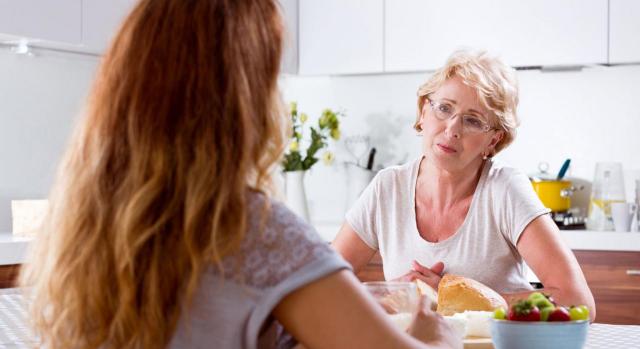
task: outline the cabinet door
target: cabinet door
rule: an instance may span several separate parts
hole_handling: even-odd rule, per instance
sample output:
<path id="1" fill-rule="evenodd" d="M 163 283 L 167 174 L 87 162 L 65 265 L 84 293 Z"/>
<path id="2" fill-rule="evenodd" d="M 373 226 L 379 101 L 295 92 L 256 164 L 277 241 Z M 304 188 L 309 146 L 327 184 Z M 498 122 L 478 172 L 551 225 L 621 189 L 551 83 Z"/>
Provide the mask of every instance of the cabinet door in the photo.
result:
<path id="1" fill-rule="evenodd" d="M 18 37 L 44 40 L 69 44 L 81 44 L 81 0 L 58 0 L 54 1 L 44 0 L 0 0 L 0 33 L 7 34 Z"/>
<path id="2" fill-rule="evenodd" d="M 609 18 L 610 22 L 609 41 L 609 63 L 623 63 L 640 62 L 640 1 L 634 0 L 610 0 L 610 5 Z"/>
<path id="3" fill-rule="evenodd" d="M 385 71 L 398 71 L 430 70 L 441 66 L 452 52 L 461 48 L 486 49 L 493 55 L 498 55 L 508 64 L 514 66 L 564 65 L 603 63 L 607 61 L 607 0 L 567 0 L 559 1 L 549 0 L 527 1 L 495 0 L 476 1 L 472 0 L 395 0 L 385 2 Z"/>
<path id="4" fill-rule="evenodd" d="M 382 72 L 383 60 L 383 0 L 299 0 L 299 74 L 349 74 Z"/>
<path id="5" fill-rule="evenodd" d="M 623 324 L 640 325 L 640 252 L 596 251 L 574 251 L 596 303 L 596 317 L 595 322 L 613 324 Z"/>
<path id="6" fill-rule="evenodd" d="M 296 74 L 298 71 L 298 6 L 298 0 L 278 0 L 281 6 L 283 19 L 285 24 L 285 31 L 283 49 L 283 54 L 281 68 L 281 72 L 285 73 Z"/>
<path id="7" fill-rule="evenodd" d="M 116 33 L 121 23 L 129 12 L 133 7 L 135 0 L 111 0 L 107 1 L 101 0 L 83 0 L 82 16 L 83 20 L 82 25 L 82 42 L 84 47 L 89 51 L 97 53 L 103 53 Z"/>

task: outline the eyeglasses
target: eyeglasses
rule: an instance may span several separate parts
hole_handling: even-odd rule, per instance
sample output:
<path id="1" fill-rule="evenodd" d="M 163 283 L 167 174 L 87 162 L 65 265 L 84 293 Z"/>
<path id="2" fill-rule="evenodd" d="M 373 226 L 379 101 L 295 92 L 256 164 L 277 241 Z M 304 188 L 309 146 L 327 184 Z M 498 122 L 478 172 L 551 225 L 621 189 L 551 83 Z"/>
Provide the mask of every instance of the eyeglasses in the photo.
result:
<path id="1" fill-rule="evenodd" d="M 484 120 L 477 116 L 469 114 L 460 115 L 454 111 L 454 109 L 452 105 L 446 102 L 442 102 L 429 100 L 429 104 L 435 116 L 439 120 L 447 120 L 452 118 L 457 115 L 461 117 L 463 130 L 466 133 L 484 133 L 496 129 L 490 125 Z"/>

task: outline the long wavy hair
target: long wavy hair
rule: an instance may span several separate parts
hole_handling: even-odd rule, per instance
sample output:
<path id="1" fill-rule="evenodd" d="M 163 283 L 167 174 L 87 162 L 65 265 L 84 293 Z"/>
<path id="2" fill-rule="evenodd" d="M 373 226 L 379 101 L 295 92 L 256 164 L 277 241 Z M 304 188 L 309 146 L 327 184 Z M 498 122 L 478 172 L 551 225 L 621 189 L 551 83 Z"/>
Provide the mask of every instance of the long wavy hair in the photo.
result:
<path id="1" fill-rule="evenodd" d="M 282 47 L 283 33 L 281 14 L 275 0 L 142 0 L 135 7 L 123 24 L 103 60 L 90 96 L 85 116 L 76 129 L 59 171 L 50 199 L 50 211 L 21 276 L 21 284 L 28 288 L 31 303 L 30 316 L 43 346 L 49 348 L 158 348 L 166 346 L 172 337 L 182 310 L 188 307 L 203 271 L 237 249 L 246 234 L 247 192 L 253 190 L 269 193 L 272 171 L 284 148 L 288 127 L 277 86 Z"/>

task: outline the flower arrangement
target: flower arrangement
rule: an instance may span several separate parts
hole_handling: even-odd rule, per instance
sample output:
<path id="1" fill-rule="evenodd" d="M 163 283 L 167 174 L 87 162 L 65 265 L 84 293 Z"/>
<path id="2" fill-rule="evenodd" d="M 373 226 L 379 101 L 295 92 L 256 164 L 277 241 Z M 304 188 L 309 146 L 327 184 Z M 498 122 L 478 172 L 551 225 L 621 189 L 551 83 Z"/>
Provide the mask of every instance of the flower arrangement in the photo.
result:
<path id="1" fill-rule="evenodd" d="M 290 113 L 292 120 L 292 126 L 293 130 L 288 150 L 285 154 L 282 164 L 285 172 L 294 171 L 302 171 L 310 169 L 319 159 L 316 156 L 318 151 L 328 146 L 328 142 L 329 138 L 335 140 L 340 138 L 339 117 L 344 115 L 340 112 L 336 112 L 329 109 L 324 109 L 318 121 L 317 127 L 309 126 L 311 140 L 304 143 L 309 145 L 303 155 L 304 129 L 308 118 L 307 114 L 303 113 L 298 114 L 297 105 L 296 101 L 290 104 Z M 332 163 L 334 159 L 334 154 L 327 150 L 322 156 L 324 163 L 328 165 Z"/>

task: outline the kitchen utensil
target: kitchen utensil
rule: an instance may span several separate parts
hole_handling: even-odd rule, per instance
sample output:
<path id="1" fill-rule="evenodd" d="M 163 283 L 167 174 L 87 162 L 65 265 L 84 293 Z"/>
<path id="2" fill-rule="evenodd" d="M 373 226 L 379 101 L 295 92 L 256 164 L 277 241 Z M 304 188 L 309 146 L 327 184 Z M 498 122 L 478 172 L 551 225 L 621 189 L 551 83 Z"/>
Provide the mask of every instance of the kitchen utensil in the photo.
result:
<path id="1" fill-rule="evenodd" d="M 625 197 L 624 182 L 622 168 L 622 164 L 618 162 L 598 162 L 596 166 L 589 207 L 587 225 L 587 229 L 599 231 L 609 231 L 614 229 L 611 213 L 611 203 L 616 202 L 625 202 Z"/>
<path id="2" fill-rule="evenodd" d="M 562 180 L 566 173 L 569 167 L 571 160 L 572 159 L 566 159 L 561 168 L 558 174 L 557 179 L 558 180 Z"/>
<path id="3" fill-rule="evenodd" d="M 354 162 L 359 166 L 360 165 L 360 161 L 369 149 L 369 143 L 370 141 L 368 136 L 362 135 L 353 135 L 345 138 L 345 146 L 347 150 L 350 154 L 355 160 Z"/>
<path id="4" fill-rule="evenodd" d="M 347 192 L 346 210 L 350 209 L 356 201 L 359 198 L 363 191 L 371 181 L 375 175 L 375 172 L 364 168 L 352 163 L 346 163 L 347 179 L 347 187 L 346 194 Z"/>
<path id="5" fill-rule="evenodd" d="M 416 284 L 413 282 L 380 281 L 378 282 L 365 282 L 363 286 L 373 295 L 376 300 L 390 316 L 392 320 L 398 327 L 404 331 L 409 327 L 414 313 L 418 305 L 419 295 Z"/>
<path id="6" fill-rule="evenodd" d="M 635 203 L 619 202 L 612 202 L 611 205 L 611 214 L 616 232 L 627 232 L 631 231 L 631 226 L 632 220 L 636 212 L 637 207 Z"/>
<path id="7" fill-rule="evenodd" d="M 372 170 L 374 162 L 374 158 L 376 153 L 376 149 L 374 146 L 370 151 L 367 163 L 367 165 L 366 169 L 368 170 Z"/>

